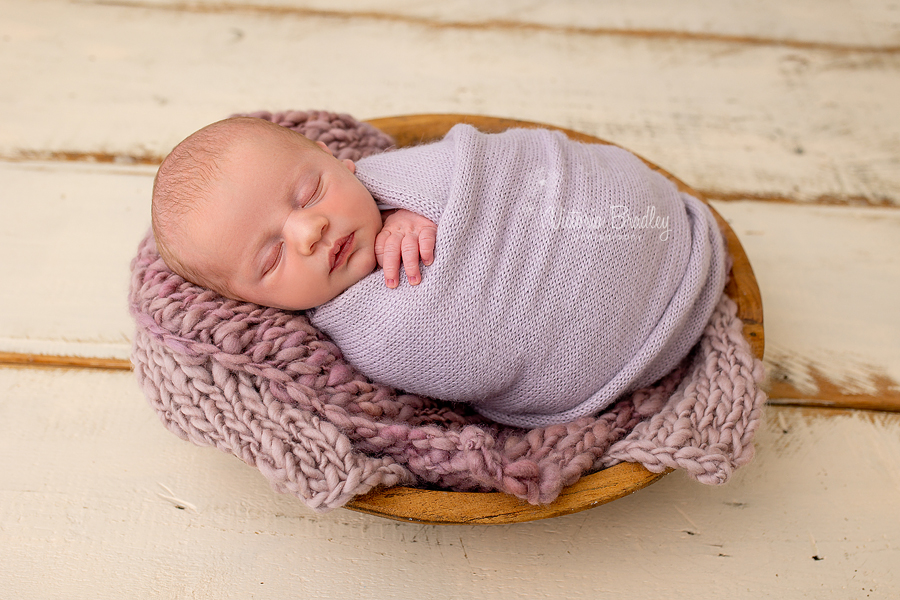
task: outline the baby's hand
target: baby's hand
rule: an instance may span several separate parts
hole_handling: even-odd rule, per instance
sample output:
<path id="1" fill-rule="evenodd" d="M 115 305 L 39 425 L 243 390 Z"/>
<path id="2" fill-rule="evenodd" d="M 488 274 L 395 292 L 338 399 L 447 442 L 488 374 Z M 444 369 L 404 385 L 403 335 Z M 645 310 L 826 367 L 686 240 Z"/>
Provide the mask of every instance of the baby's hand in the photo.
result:
<path id="1" fill-rule="evenodd" d="M 375 251 L 377 262 L 383 268 L 386 285 L 390 288 L 396 288 L 399 283 L 399 268 L 402 261 L 409 283 L 414 286 L 421 282 L 419 263 L 420 257 L 426 266 L 433 262 L 437 228 L 433 222 L 422 216 L 404 209 L 400 209 L 386 215 L 382 229 L 375 239 Z"/>

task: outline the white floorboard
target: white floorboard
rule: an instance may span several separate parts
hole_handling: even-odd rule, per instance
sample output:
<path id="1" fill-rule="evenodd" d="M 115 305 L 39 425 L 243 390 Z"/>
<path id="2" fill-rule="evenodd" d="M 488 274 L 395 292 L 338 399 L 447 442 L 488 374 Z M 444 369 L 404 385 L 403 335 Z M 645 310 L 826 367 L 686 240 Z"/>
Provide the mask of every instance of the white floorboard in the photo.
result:
<path id="1" fill-rule="evenodd" d="M 239 110 L 325 108 L 371 117 L 421 112 L 466 112 L 535 120 L 577 129 L 616 141 L 666 168 L 694 186 L 715 196 L 779 197 L 800 200 L 833 199 L 891 205 L 900 195 L 900 127 L 891 99 L 900 96 L 900 59 L 897 54 L 798 48 L 733 41 L 703 41 L 646 35 L 630 37 L 496 27 L 460 29 L 393 20 L 234 10 L 184 11 L 105 3 L 87 4 L 47 0 L 29 3 L 0 1 L 0 74 L 8 91 L 0 94 L 0 114 L 8 115 L 0 132 L 0 156 L 50 150 L 139 156 L 163 154 L 194 129 Z M 833 26 L 846 26 L 837 9 L 830 13 Z M 755 27 L 763 29 L 770 18 L 761 13 Z M 874 29 L 900 23 L 898 16 Z M 580 15 L 571 7 L 568 19 Z M 827 28 L 818 37 L 828 40 Z"/>
<path id="2" fill-rule="evenodd" d="M 0 455 L 6 465 L 0 495 L 0 578 L 5 582 L 2 596 L 22 600 L 61 598 L 342 598 L 598 598 L 763 598 L 895 598 L 900 592 L 895 566 L 900 562 L 900 493 L 900 415 L 887 413 L 832 413 L 800 408 L 770 407 L 758 441 L 758 457 L 723 487 L 709 488 L 676 473 L 629 497 L 568 517 L 509 526 L 432 526 L 394 522 L 340 509 L 324 515 L 314 514 L 293 497 L 275 494 L 257 471 L 214 449 L 194 447 L 163 430 L 128 373 L 81 370 L 0 369 Z"/>

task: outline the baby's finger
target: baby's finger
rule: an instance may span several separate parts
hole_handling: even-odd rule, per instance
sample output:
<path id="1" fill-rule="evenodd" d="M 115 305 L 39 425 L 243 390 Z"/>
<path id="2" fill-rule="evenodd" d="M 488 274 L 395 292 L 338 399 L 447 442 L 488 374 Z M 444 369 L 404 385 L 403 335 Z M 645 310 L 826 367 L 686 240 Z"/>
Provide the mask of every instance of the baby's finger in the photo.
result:
<path id="1" fill-rule="evenodd" d="M 437 227 L 427 227 L 422 229 L 419 235 L 419 253 L 421 258 L 425 265 L 431 265 L 434 259 L 434 252 L 436 241 L 436 237 Z"/>
<path id="2" fill-rule="evenodd" d="M 396 288 L 399 283 L 399 271 L 401 260 L 400 240 L 396 236 L 389 233 L 382 232 L 376 239 L 376 260 L 382 266 L 387 287 L 392 288 Z"/>
<path id="3" fill-rule="evenodd" d="M 421 276 L 419 266 L 419 244 L 417 238 L 413 236 L 408 235 L 403 238 L 400 248 L 404 268 L 408 282 L 412 285 L 417 285 L 421 280 Z"/>
<path id="4" fill-rule="evenodd" d="M 385 243 L 387 239 L 390 235 L 386 230 L 382 229 L 377 235 L 375 240 L 374 249 L 375 254 L 378 265 L 381 266 L 383 265 L 383 258 Z"/>

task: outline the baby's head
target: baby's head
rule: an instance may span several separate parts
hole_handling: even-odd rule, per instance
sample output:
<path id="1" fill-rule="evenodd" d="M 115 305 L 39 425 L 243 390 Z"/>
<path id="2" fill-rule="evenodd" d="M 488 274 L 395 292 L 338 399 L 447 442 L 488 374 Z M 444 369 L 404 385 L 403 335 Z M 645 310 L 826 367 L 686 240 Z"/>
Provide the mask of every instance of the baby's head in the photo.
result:
<path id="1" fill-rule="evenodd" d="M 376 265 L 373 243 L 382 225 L 380 212 L 370 193 L 355 176 L 353 161 L 335 159 L 323 143 L 315 143 L 295 132 L 258 118 L 232 118 L 209 125 L 182 141 L 161 164 L 153 188 L 152 223 L 158 249 L 166 264 L 185 279 L 231 298 L 289 310 L 302 310 L 324 304 L 373 271 Z"/>

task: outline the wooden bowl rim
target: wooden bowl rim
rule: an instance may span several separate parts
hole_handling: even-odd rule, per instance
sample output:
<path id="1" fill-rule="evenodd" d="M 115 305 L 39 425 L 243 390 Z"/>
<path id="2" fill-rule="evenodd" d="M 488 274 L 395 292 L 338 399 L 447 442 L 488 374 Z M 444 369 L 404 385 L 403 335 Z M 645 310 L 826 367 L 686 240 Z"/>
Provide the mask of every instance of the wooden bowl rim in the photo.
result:
<path id="1" fill-rule="evenodd" d="M 621 463 L 612 467 L 583 476 L 579 481 L 563 490 L 553 503 L 535 506 L 503 492 L 456 492 L 403 487 L 380 488 L 350 501 L 344 508 L 400 521 L 434 524 L 505 524 L 544 519 L 582 511 L 617 499 L 646 487 L 669 472 L 654 473 L 637 463 Z M 542 123 L 489 116 L 458 114 L 415 114 L 373 119 L 366 122 L 394 137 L 399 148 L 441 139 L 456 123 L 468 123 L 485 132 L 500 132 L 510 128 L 545 128 L 560 130 L 573 140 L 592 143 L 612 144 L 605 140 L 576 131 Z M 736 235 L 726 221 L 709 205 L 724 232 L 733 260 L 732 275 L 725 291 L 738 304 L 738 315 L 744 322 L 744 332 L 755 354 L 762 359 L 764 348 L 762 303 L 758 286 L 747 256 Z M 647 164 L 674 182 L 681 189 L 709 204 L 706 198 L 663 169 L 639 156 Z"/>

